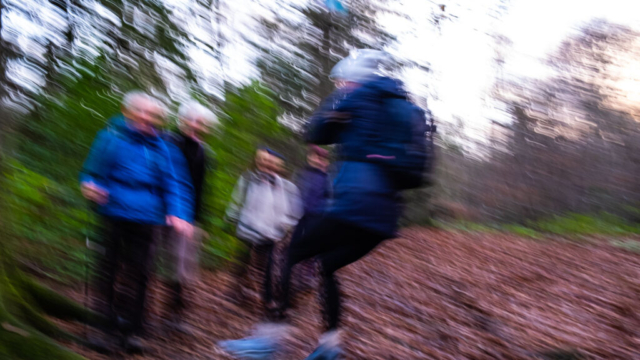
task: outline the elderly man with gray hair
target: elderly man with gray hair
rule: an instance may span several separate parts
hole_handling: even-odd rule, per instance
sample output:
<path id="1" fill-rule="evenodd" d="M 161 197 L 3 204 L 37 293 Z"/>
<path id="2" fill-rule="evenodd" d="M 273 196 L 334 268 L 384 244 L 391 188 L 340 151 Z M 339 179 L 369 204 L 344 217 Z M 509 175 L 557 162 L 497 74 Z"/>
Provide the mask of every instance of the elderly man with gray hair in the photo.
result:
<path id="1" fill-rule="evenodd" d="M 141 352 L 145 348 L 138 337 L 142 334 L 147 287 L 151 269 L 156 232 L 159 226 L 170 225 L 176 232 L 191 238 L 193 214 L 193 193 L 191 182 L 176 173 L 169 148 L 157 130 L 163 123 L 165 112 L 163 105 L 157 100 L 142 92 L 127 93 L 122 102 L 122 115 L 111 119 L 107 128 L 99 132 L 93 144 L 80 176 L 81 189 L 83 196 L 96 204 L 98 213 L 102 219 L 105 236 L 102 243 L 103 251 L 97 262 L 95 305 L 96 310 L 111 319 L 111 324 L 102 329 L 112 336 L 121 333 L 123 346 L 127 352 Z M 97 338 L 89 340 L 98 348 L 112 350 L 108 342 Z"/>
<path id="2" fill-rule="evenodd" d="M 214 159 L 213 153 L 208 146 L 204 143 L 203 138 L 218 121 L 214 113 L 196 101 L 191 101 L 180 106 L 178 114 L 178 132 L 166 132 L 162 137 L 169 146 L 176 172 L 181 174 L 180 178 L 188 178 L 194 191 L 194 199 L 192 211 L 196 224 L 201 223 L 203 219 L 203 195 L 205 187 L 205 180 L 207 173 L 212 167 Z M 200 239 L 204 232 L 198 228 L 192 236 L 187 236 L 168 226 L 163 233 L 163 257 L 169 271 L 168 284 L 170 295 L 169 305 L 170 317 L 168 323 L 174 330 L 188 334 L 193 332 L 185 322 L 183 314 L 187 306 L 185 299 L 185 293 L 194 280 L 198 266 L 198 252 L 200 245 Z"/>

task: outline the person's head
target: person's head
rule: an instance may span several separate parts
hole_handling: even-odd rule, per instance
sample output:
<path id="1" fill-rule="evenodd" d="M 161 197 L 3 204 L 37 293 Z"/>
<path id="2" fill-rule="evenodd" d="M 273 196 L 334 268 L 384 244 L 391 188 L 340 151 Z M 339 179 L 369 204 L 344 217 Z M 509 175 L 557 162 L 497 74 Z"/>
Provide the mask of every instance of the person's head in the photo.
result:
<path id="1" fill-rule="evenodd" d="M 385 52 L 377 50 L 367 49 L 361 49 L 353 52 L 347 57 L 338 62 L 331 70 L 329 77 L 338 88 L 349 87 L 354 87 L 365 82 L 370 79 L 380 71 L 380 68 L 390 62 L 390 56 Z"/>
<path id="2" fill-rule="evenodd" d="M 285 163 L 284 158 L 279 155 L 279 154 L 271 152 L 270 154 L 272 158 L 271 161 L 271 169 L 274 174 L 280 175 L 284 175 L 285 169 Z"/>
<path id="3" fill-rule="evenodd" d="M 212 127 L 218 124 L 217 118 L 213 112 L 196 101 L 191 101 L 180 106 L 178 113 L 178 125 L 181 132 L 188 136 L 196 138 L 200 138 L 208 133 Z"/>
<path id="4" fill-rule="evenodd" d="M 271 174 L 276 174 L 280 175 L 284 170 L 284 165 L 285 161 L 284 157 L 280 154 L 272 150 L 267 147 L 261 147 L 257 150 L 256 155 L 255 163 L 257 170 Z"/>
<path id="5" fill-rule="evenodd" d="M 265 149 L 270 156 L 270 160 L 269 164 L 270 166 L 270 170 L 272 174 L 282 175 L 285 169 L 284 164 L 285 166 L 285 160 L 284 156 L 277 152 L 269 148 L 265 148 Z"/>
<path id="6" fill-rule="evenodd" d="M 136 91 L 125 94 L 122 102 L 121 109 L 124 116 L 140 131 L 144 133 L 153 133 L 154 129 L 162 126 L 164 121 L 166 110 L 162 103 L 156 99 L 143 92 Z"/>
<path id="7" fill-rule="evenodd" d="M 272 157 L 269 153 L 266 148 L 260 148 L 256 151 L 255 162 L 255 166 L 257 170 L 266 173 L 272 173 Z"/>
<path id="8" fill-rule="evenodd" d="M 328 151 L 316 145 L 311 145 L 308 152 L 307 157 L 307 161 L 310 166 L 318 169 L 325 172 L 329 165 L 329 161 L 328 156 L 329 155 Z"/>

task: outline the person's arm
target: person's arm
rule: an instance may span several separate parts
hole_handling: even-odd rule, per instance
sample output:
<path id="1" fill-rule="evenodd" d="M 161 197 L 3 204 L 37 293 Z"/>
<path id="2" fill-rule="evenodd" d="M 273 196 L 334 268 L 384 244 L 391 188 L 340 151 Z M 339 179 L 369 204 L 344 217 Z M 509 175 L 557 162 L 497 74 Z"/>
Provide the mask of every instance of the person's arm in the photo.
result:
<path id="1" fill-rule="evenodd" d="M 79 178 L 82 193 L 84 197 L 99 204 L 105 204 L 108 200 L 108 191 L 105 186 L 107 175 L 113 155 L 113 151 L 111 144 L 114 140 L 114 135 L 108 130 L 102 130 L 97 135 L 93 143 L 89 153 L 83 165 Z"/>
<path id="2" fill-rule="evenodd" d="M 175 230 L 182 233 L 187 236 L 191 236 L 193 229 L 192 225 L 194 213 L 194 191 L 186 161 L 181 151 L 174 145 L 169 143 L 163 142 L 167 164 L 162 175 L 162 182 L 164 190 L 164 200 L 166 205 L 167 217 L 167 224 L 175 228 Z"/>
<path id="3" fill-rule="evenodd" d="M 325 181 L 324 195 L 324 199 L 325 201 L 333 198 L 333 181 L 331 177 L 327 174 Z"/>
<path id="4" fill-rule="evenodd" d="M 349 102 L 345 97 L 345 92 L 341 90 L 337 90 L 324 100 L 318 109 L 314 113 L 309 120 L 309 124 L 305 136 L 305 141 L 312 144 L 323 145 L 338 143 L 340 134 L 345 128 L 350 121 L 351 117 L 347 106 Z"/>
<path id="5" fill-rule="evenodd" d="M 226 221 L 236 225 L 239 221 L 241 211 L 244 204 L 246 189 L 247 191 L 248 181 L 243 174 L 238 180 L 233 190 L 232 194 L 231 201 L 226 211 Z"/>
<path id="6" fill-rule="evenodd" d="M 307 187 L 308 181 L 308 172 L 305 168 L 297 173 L 296 173 L 293 184 L 297 187 L 299 195 L 303 201 L 306 197 L 308 186 Z"/>
<path id="7" fill-rule="evenodd" d="M 284 207 L 283 209 L 282 218 L 279 222 L 284 236 L 294 228 L 302 216 L 303 210 L 298 189 L 295 184 L 284 179 L 282 179 L 282 191 L 281 193 L 283 197 L 279 200 L 283 202 Z"/>
<path id="8" fill-rule="evenodd" d="M 290 226 L 295 226 L 303 215 L 304 211 L 303 202 L 298 188 L 292 183 L 290 183 L 290 187 L 288 189 L 288 199 L 289 203 L 287 216 Z"/>

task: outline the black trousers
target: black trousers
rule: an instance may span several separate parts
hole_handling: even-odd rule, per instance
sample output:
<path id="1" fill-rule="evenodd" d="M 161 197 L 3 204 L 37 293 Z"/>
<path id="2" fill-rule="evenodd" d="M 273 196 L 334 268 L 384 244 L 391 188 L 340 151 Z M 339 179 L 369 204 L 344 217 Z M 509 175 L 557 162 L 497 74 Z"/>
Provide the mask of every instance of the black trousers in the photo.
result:
<path id="1" fill-rule="evenodd" d="M 294 279 L 293 282 L 296 283 L 296 281 L 303 286 L 310 285 L 316 275 L 316 259 L 308 259 L 299 264 L 297 272 L 293 274 Z M 292 235 L 288 247 L 292 242 L 299 241 L 298 239 L 304 236 L 309 229 L 309 224 L 314 224 L 321 215 L 317 214 L 305 214 L 299 221 Z"/>
<path id="2" fill-rule="evenodd" d="M 280 280 L 281 296 L 280 302 L 282 311 L 286 310 L 290 305 L 289 299 L 291 271 L 295 265 L 305 260 L 316 257 L 320 263 L 320 274 L 323 286 L 322 292 L 323 312 L 326 331 L 337 329 L 340 318 L 340 302 L 339 285 L 334 275 L 337 270 L 362 258 L 388 237 L 357 226 L 329 218 L 312 218 L 306 224 L 304 234 L 293 238 L 289 247 L 285 266 Z"/>
<path id="3" fill-rule="evenodd" d="M 273 262 L 275 243 L 271 242 L 260 243 L 260 244 L 245 242 L 248 248 L 240 258 L 240 265 L 237 270 L 235 275 L 238 280 L 235 291 L 239 291 L 243 288 L 250 288 L 253 280 L 251 274 L 257 277 L 256 281 L 262 284 L 262 300 L 264 308 L 268 307 L 273 299 Z"/>
<path id="4" fill-rule="evenodd" d="M 95 284 L 94 309 L 106 316 L 115 324 L 118 317 L 126 321 L 126 326 L 119 329 L 126 333 L 139 334 L 143 329 L 143 316 L 145 308 L 147 289 L 155 249 L 156 226 L 120 220 L 105 218 L 104 227 L 105 235 L 103 244 L 104 250 L 97 262 Z"/>

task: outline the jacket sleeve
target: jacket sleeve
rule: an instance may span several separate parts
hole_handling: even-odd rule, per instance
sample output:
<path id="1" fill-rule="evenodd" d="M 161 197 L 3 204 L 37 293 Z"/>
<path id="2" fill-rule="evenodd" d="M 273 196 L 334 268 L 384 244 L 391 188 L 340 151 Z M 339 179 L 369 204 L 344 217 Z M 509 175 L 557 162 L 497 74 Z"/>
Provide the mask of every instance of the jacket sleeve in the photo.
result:
<path id="1" fill-rule="evenodd" d="M 305 141 L 309 143 L 320 145 L 326 145 L 340 142 L 340 134 L 344 129 L 350 120 L 350 115 L 348 110 L 343 103 L 345 95 L 343 91 L 337 90 L 326 98 L 319 107 L 313 114 L 309 120 L 309 124 L 305 136 Z"/>
<path id="2" fill-rule="evenodd" d="M 168 160 L 162 177 L 167 215 L 172 215 L 189 222 L 193 222 L 194 216 L 194 191 L 186 160 L 179 148 L 168 142 L 163 142 L 166 156 Z"/>
<path id="3" fill-rule="evenodd" d="M 89 153 L 83 165 L 79 178 L 80 183 L 87 182 L 92 182 L 104 188 L 110 165 L 113 160 L 114 152 L 115 151 L 111 145 L 114 140 L 115 135 L 110 131 L 106 129 L 100 131 L 97 135 L 92 145 Z"/>
<path id="4" fill-rule="evenodd" d="M 232 195 L 231 201 L 226 211 L 226 221 L 227 221 L 233 224 L 237 224 L 239 220 L 241 211 L 244 204 L 244 199 L 248 183 L 243 174 L 238 180 L 233 190 Z"/>
<path id="5" fill-rule="evenodd" d="M 297 187 L 299 194 L 302 200 L 306 199 L 308 186 L 307 171 L 303 170 L 301 170 L 295 174 L 294 180 L 293 184 Z"/>
<path id="6" fill-rule="evenodd" d="M 288 201 L 286 221 L 287 225 L 291 226 L 295 226 L 304 213 L 304 209 L 302 199 L 298 187 L 292 183 L 288 183 L 287 192 L 287 199 Z"/>
<path id="7" fill-rule="evenodd" d="M 328 200 L 333 198 L 333 179 L 330 177 L 332 176 L 327 176 L 327 178 L 325 180 L 325 185 L 324 194 L 325 200 Z"/>

